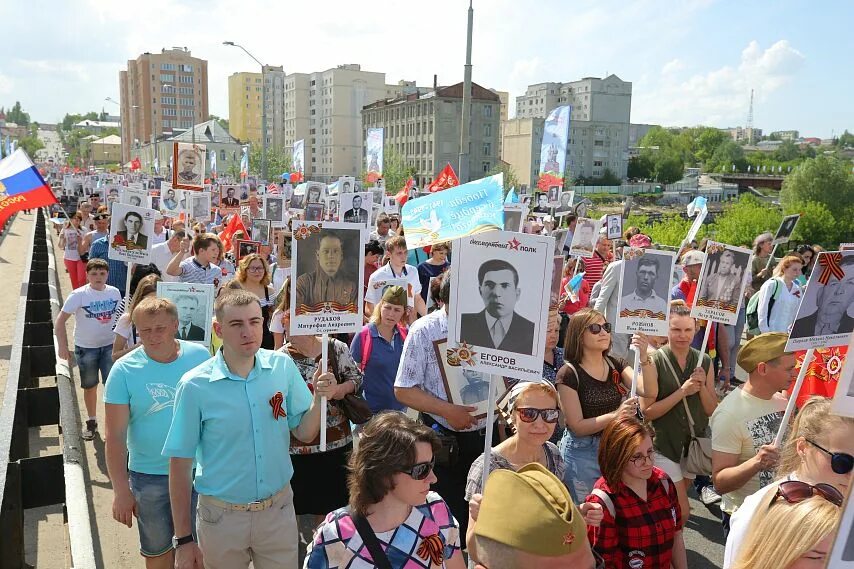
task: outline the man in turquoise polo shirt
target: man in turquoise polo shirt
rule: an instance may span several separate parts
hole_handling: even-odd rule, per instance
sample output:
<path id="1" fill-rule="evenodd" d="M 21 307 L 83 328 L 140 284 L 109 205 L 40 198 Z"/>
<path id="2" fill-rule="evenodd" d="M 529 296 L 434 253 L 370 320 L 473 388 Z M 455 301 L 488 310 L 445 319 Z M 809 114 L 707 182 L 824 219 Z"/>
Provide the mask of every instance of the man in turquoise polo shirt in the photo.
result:
<path id="1" fill-rule="evenodd" d="M 301 441 L 312 441 L 320 430 L 320 398 L 334 395 L 336 384 L 333 374 L 315 374 L 313 396 L 291 358 L 283 353 L 260 349 L 263 333 L 263 318 L 258 298 L 248 291 L 238 290 L 225 293 L 215 303 L 215 331 L 223 340 L 223 346 L 214 357 L 183 376 L 178 385 L 173 420 L 163 451 L 170 459 L 170 494 L 175 532 L 176 569 L 232 569 L 249 566 L 250 560 L 256 569 L 289 568 L 298 567 L 298 536 L 290 480 L 294 471 L 288 452 L 291 434 Z M 196 455 L 198 460 L 195 488 L 199 495 L 197 513 L 198 546 L 194 541 L 190 529 L 191 469 Z"/>
<path id="2" fill-rule="evenodd" d="M 146 298 L 137 305 L 132 314 L 132 320 L 143 346 L 126 354 L 113 365 L 106 383 L 104 398 L 106 413 L 106 448 L 107 466 L 114 491 L 113 518 L 131 528 L 136 515 L 140 541 L 140 550 L 148 569 L 170 569 L 173 565 L 172 538 L 174 534 L 169 496 L 169 459 L 161 455 L 161 451 L 172 421 L 176 385 L 183 374 L 210 359 L 209 351 L 203 346 L 174 338 L 178 325 L 177 308 L 170 300 L 159 298 Z"/>

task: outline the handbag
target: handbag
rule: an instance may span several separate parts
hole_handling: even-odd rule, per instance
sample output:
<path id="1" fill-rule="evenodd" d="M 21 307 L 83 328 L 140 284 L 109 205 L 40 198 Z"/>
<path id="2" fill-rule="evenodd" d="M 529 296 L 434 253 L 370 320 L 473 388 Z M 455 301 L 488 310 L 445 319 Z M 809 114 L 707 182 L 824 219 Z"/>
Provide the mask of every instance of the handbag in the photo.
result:
<path id="1" fill-rule="evenodd" d="M 332 404 L 338 407 L 348 420 L 355 424 L 362 425 L 371 419 L 373 414 L 366 400 L 355 393 L 349 393 L 339 400 L 330 400 Z M 333 339 L 329 339 L 328 350 L 332 368 L 337 383 L 338 380 L 337 375 L 339 369 L 338 362 Z"/>
<path id="2" fill-rule="evenodd" d="M 692 474 L 699 475 L 710 476 L 712 472 L 712 447 L 711 440 L 708 436 L 698 437 L 694 428 L 694 422 L 691 411 L 683 397 L 682 401 L 688 420 L 691 439 L 689 443 L 684 467 L 687 472 Z M 663 358 L 668 368 L 674 377 L 679 377 L 674 368 L 667 354 L 663 354 Z M 678 390 L 682 385 L 677 385 Z"/>
<path id="3" fill-rule="evenodd" d="M 391 564 L 379 541 L 369 523 L 365 517 L 351 510 L 350 515 L 356 529 L 361 537 L 373 560 L 374 566 L 380 569 L 392 569 Z"/>

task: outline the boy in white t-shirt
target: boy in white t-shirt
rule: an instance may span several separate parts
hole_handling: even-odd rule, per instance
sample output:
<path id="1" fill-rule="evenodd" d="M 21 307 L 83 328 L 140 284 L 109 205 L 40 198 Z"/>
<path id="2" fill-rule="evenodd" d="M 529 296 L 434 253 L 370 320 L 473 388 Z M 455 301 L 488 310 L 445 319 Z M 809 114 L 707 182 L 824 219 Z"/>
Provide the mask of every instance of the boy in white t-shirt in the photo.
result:
<path id="1" fill-rule="evenodd" d="M 368 286 L 365 298 L 365 316 L 369 317 L 372 312 L 374 305 L 378 304 L 382 296 L 383 288 L 373 286 L 376 282 L 397 279 L 405 279 L 407 283 L 407 296 L 410 300 L 410 304 L 416 309 L 410 313 L 410 323 L 418 317 L 426 314 L 426 304 L 420 293 L 422 287 L 417 268 L 406 263 L 408 251 L 404 236 L 393 236 L 386 241 L 385 246 L 389 262 L 373 273 L 368 282 Z"/>
<path id="2" fill-rule="evenodd" d="M 65 325 L 69 317 L 75 315 L 74 344 L 74 355 L 77 362 L 88 418 L 82 436 L 83 440 L 93 440 L 97 429 L 96 407 L 99 370 L 102 383 L 106 381 L 112 366 L 112 346 L 114 337 L 112 327 L 113 316 L 121 299 L 121 295 L 118 289 L 106 284 L 109 271 L 109 264 L 104 259 L 89 259 L 86 268 L 87 284 L 71 292 L 67 298 L 55 325 L 55 332 L 58 344 L 58 354 L 61 359 L 71 361 Z"/>

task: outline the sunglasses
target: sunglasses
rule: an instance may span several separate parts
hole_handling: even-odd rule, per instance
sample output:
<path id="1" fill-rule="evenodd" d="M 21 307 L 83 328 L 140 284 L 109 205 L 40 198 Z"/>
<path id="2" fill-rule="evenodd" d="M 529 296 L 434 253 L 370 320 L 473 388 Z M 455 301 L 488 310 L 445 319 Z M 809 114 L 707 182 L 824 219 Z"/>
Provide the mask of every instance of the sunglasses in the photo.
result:
<path id="1" fill-rule="evenodd" d="M 401 472 L 408 475 L 415 480 L 423 480 L 427 478 L 434 467 L 435 463 L 435 456 L 428 462 L 416 463 L 410 470 L 402 470 Z"/>
<path id="2" fill-rule="evenodd" d="M 532 423 L 536 420 L 538 416 L 542 418 L 544 422 L 551 424 L 558 422 L 559 410 L 554 408 L 544 409 L 526 407 L 515 409 L 522 421 L 528 423 Z"/>
<path id="3" fill-rule="evenodd" d="M 603 324 L 592 324 L 587 326 L 587 330 L 593 334 L 597 335 L 603 330 L 610 334 L 612 330 L 612 327 L 610 323 L 607 322 Z"/>
<path id="4" fill-rule="evenodd" d="M 805 441 L 831 457 L 831 467 L 834 473 L 843 475 L 851 472 L 854 467 L 854 456 L 846 453 L 837 453 L 829 451 L 811 440 L 807 439 Z"/>
<path id="5" fill-rule="evenodd" d="M 837 506 L 841 507 L 844 500 L 843 495 L 834 487 L 828 484 L 822 483 L 814 485 L 799 481 L 787 481 L 779 484 L 775 498 L 780 497 L 790 504 L 794 504 L 799 503 L 816 495 L 818 495 Z"/>

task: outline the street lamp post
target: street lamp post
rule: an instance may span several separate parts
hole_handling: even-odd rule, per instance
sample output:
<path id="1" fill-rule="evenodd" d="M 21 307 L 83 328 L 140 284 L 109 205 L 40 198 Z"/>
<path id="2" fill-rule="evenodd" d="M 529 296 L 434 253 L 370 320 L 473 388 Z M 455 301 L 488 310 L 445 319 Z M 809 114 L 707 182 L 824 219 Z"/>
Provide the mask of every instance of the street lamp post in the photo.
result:
<path id="1" fill-rule="evenodd" d="M 267 120 L 266 97 L 265 65 L 262 63 L 243 46 L 230 41 L 224 41 L 222 45 L 237 47 L 242 50 L 257 63 L 261 66 L 262 84 L 262 143 L 261 166 L 261 174 L 263 180 L 267 181 L 267 150 L 268 146 L 267 135 Z"/>
<path id="2" fill-rule="evenodd" d="M 473 14 L 472 0 L 470 0 L 470 4 L 468 10 L 467 33 L 466 56 L 466 62 L 464 68 L 464 75 L 462 105 L 461 128 L 461 138 L 459 160 L 459 177 L 460 183 L 467 183 L 470 178 L 470 137 L 472 74 L 472 65 L 471 61 L 472 49 Z"/>

